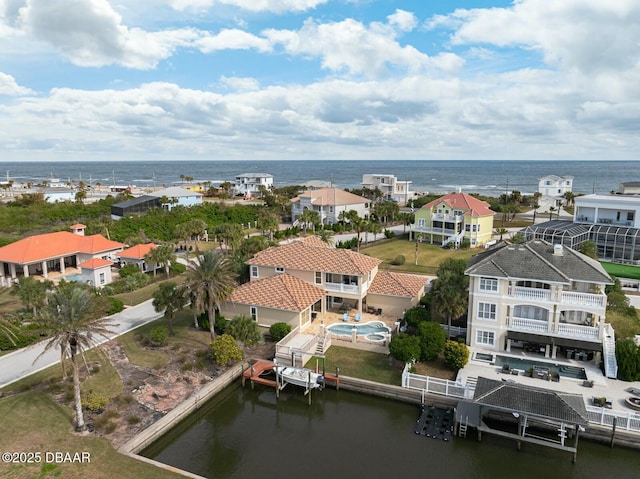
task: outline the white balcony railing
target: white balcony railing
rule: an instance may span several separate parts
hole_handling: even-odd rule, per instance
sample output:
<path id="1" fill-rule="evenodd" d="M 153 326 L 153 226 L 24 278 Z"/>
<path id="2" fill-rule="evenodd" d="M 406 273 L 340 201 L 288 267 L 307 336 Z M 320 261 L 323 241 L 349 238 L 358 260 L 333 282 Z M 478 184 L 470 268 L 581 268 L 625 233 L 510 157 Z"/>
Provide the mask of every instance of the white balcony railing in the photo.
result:
<path id="1" fill-rule="evenodd" d="M 535 300 L 538 301 L 551 301 L 551 291 L 546 289 L 535 288 L 521 287 L 511 287 L 510 290 L 510 295 L 518 298 Z"/>
<path id="2" fill-rule="evenodd" d="M 432 221 L 441 221 L 457 223 L 461 222 L 465 219 L 464 218 L 463 216 L 458 216 L 439 214 L 433 214 L 432 217 Z"/>
<path id="3" fill-rule="evenodd" d="M 516 317 L 510 317 L 512 318 L 507 318 L 507 322 L 510 328 L 511 329 L 534 332 L 543 333 L 547 333 L 549 330 L 549 326 L 547 321 L 536 320 L 532 319 Z"/>
<path id="4" fill-rule="evenodd" d="M 561 302 L 566 303 L 580 305 L 584 306 L 601 307 L 606 307 L 606 295 L 602 294 L 597 294 L 574 292 L 563 292 Z"/>
<path id="5" fill-rule="evenodd" d="M 567 323 L 560 323 L 558 326 L 558 335 L 575 338 L 595 339 L 599 339 L 599 328 L 595 327 L 586 326 Z"/>
<path id="6" fill-rule="evenodd" d="M 328 281 L 325 285 L 325 289 L 326 291 L 346 293 L 353 294 L 359 294 L 359 289 L 358 285 L 348 285 L 340 283 L 328 283 Z"/>

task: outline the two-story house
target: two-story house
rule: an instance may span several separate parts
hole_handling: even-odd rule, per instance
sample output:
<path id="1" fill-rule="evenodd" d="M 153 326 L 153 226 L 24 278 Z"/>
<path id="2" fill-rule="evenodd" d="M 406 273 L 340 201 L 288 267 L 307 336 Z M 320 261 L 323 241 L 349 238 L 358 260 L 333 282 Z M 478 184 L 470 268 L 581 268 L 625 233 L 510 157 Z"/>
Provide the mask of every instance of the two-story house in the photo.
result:
<path id="1" fill-rule="evenodd" d="M 340 222 L 340 213 L 355 210 L 360 218 L 367 218 L 370 213 L 370 200 L 366 198 L 345 191 L 338 188 L 322 188 L 320 189 L 307 191 L 297 196 L 291 200 L 292 210 L 292 221 L 295 221 L 306 208 L 315 211 L 319 214 L 321 224 L 334 224 Z"/>
<path id="2" fill-rule="evenodd" d="M 614 283 L 600 263 L 569 248 L 539 240 L 533 240 L 522 244 L 503 243 L 472 258 L 465 272 L 470 277 L 467 343 L 472 348 L 501 352 L 519 349 L 550 358 L 561 357 L 599 361 L 604 353 L 607 377 L 616 376 L 615 348 L 613 329 L 604 321 L 607 301 L 605 286 Z"/>
<path id="3" fill-rule="evenodd" d="M 409 200 L 413 198 L 414 194 L 410 189 L 411 181 L 402 181 L 397 179 L 394 175 L 386 174 L 364 174 L 362 180 L 362 187 L 372 189 L 370 190 L 379 189 L 383 194 L 385 199 L 395 201 L 402 205 L 406 205 Z"/>
<path id="4" fill-rule="evenodd" d="M 403 311 L 416 305 L 424 293 L 428 278 L 423 276 L 378 270 L 380 260 L 346 249 L 336 248 L 325 243 L 313 235 L 304 239 L 267 249 L 258 253 L 246 262 L 250 268 L 250 282 L 236 288 L 229 299 L 220 308 L 220 314 L 229 319 L 241 315 L 251 317 L 261 325 L 267 327 L 276 322 L 286 322 L 294 326 L 303 326 L 310 322 L 315 314 L 343 308 L 355 314 L 360 314 L 364 311 L 379 311 L 386 315 L 401 317 Z"/>
<path id="5" fill-rule="evenodd" d="M 265 173 L 245 173 L 236 176 L 233 186 L 236 194 L 238 195 L 242 195 L 246 198 L 250 198 L 260 196 L 262 188 L 269 189 L 273 186 L 273 176 Z"/>
<path id="6" fill-rule="evenodd" d="M 538 192 L 544 196 L 559 197 L 563 197 L 566 192 L 571 192 L 573 185 L 573 176 L 563 176 L 549 175 L 539 179 L 538 188 Z"/>
<path id="7" fill-rule="evenodd" d="M 472 247 L 480 246 L 492 240 L 493 230 L 493 220 L 495 213 L 489 208 L 489 204 L 465 193 L 458 192 L 445 195 L 421 207 L 415 214 L 415 223 L 412 227 L 412 235 L 420 235 L 419 240 L 443 246 L 451 243 L 458 248 L 463 239 L 467 239 Z"/>

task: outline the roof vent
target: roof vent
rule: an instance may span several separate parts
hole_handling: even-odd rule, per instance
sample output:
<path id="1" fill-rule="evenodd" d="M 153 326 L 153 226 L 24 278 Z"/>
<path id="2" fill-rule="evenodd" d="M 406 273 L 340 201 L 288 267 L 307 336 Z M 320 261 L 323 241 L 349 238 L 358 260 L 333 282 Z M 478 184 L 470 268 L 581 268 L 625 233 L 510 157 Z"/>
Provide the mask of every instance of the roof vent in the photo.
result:
<path id="1" fill-rule="evenodd" d="M 553 255 L 556 256 L 562 256 L 563 254 L 563 248 L 562 244 L 555 244 L 554 247 Z"/>

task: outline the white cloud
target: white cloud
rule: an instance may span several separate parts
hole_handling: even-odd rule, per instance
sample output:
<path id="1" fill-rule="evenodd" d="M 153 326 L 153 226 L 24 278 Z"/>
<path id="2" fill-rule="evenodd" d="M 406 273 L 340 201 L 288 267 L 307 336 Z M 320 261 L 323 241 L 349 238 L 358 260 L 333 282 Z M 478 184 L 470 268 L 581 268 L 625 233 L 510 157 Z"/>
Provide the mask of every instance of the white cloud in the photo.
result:
<path id="1" fill-rule="evenodd" d="M 259 82 L 253 78 L 249 78 L 231 77 L 221 76 L 220 83 L 226 87 L 238 91 L 255 91 L 259 90 L 260 86 Z"/>
<path id="2" fill-rule="evenodd" d="M 250 33 L 236 29 L 226 29 L 215 35 L 206 35 L 194 42 L 194 46 L 199 47 L 203 53 L 210 53 L 218 50 L 239 49 L 255 49 L 262 52 L 268 52 L 272 50 L 272 46 L 268 40 L 256 36 Z"/>
<path id="3" fill-rule="evenodd" d="M 14 78 L 10 75 L 0 72 L 0 95 L 9 95 L 13 96 L 24 95 L 28 95 L 34 93 L 29 89 L 18 85 Z"/>
<path id="4" fill-rule="evenodd" d="M 414 14 L 403 10 L 397 9 L 394 14 L 390 15 L 387 17 L 389 25 L 396 27 L 401 31 L 406 32 L 412 31 L 417 25 L 418 21 Z"/>

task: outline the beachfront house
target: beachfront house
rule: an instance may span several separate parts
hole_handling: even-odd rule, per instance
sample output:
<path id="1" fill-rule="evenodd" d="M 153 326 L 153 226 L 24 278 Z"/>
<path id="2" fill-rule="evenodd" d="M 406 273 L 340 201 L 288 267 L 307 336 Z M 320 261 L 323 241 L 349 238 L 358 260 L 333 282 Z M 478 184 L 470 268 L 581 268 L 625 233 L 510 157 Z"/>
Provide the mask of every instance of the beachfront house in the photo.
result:
<path id="1" fill-rule="evenodd" d="M 236 176 L 233 184 L 234 190 L 236 195 L 241 195 L 248 199 L 261 196 L 262 189 L 270 189 L 273 185 L 273 176 L 265 173 L 245 173 Z"/>
<path id="2" fill-rule="evenodd" d="M 246 262 L 250 268 L 250 282 L 238 287 L 227 302 L 220 306 L 220 313 L 229 319 L 239 315 L 251 316 L 262 326 L 267 327 L 276 322 L 286 321 L 293 327 L 307 325 L 317 314 L 330 311 L 346 313 L 352 318 L 364 312 L 374 312 L 401 318 L 404 310 L 417 305 L 424 292 L 428 278 L 418 275 L 378 271 L 379 260 L 350 250 L 336 248 L 325 243 L 313 236 L 283 245 L 272 247 L 258 253 Z"/>
<path id="3" fill-rule="evenodd" d="M 489 208 L 489 204 L 465 193 L 458 192 L 445 195 L 421 207 L 415 214 L 415 222 L 412 226 L 410 240 L 419 235 L 417 240 L 443 246 L 452 245 L 458 248 L 463 240 L 468 240 L 471 247 L 481 246 L 491 241 L 493 233 L 493 220 L 495 213 Z"/>
<path id="4" fill-rule="evenodd" d="M 399 180 L 394 175 L 386 174 L 364 174 L 362 178 L 362 187 L 373 190 L 378 189 L 383 193 L 385 199 L 398 202 L 401 205 L 406 205 L 410 199 L 414 197 L 414 192 L 410 191 L 410 187 L 411 181 L 405 181 Z"/>
<path id="5" fill-rule="evenodd" d="M 368 218 L 370 211 L 370 200 L 338 188 L 323 188 L 304 192 L 300 194 L 291 200 L 292 210 L 292 221 L 295 223 L 297 219 L 304 210 L 309 209 L 317 212 L 321 223 L 330 225 L 340 222 L 340 213 L 355 210 L 360 218 Z"/>
<path id="6" fill-rule="evenodd" d="M 0 248 L 0 285 L 9 286 L 21 277 L 38 276 L 48 279 L 53 275 L 56 279 L 64 278 L 67 268 L 82 268 L 82 264 L 91 260 L 100 259 L 113 263 L 116 259 L 117 253 L 123 250 L 125 245 L 121 243 L 109 240 L 98 234 L 85 236 L 85 226 L 81 224 L 71 226 L 72 232 L 63 231 L 33 236 L 22 239 Z M 100 269 L 99 263 L 90 263 L 87 267 Z"/>
<path id="7" fill-rule="evenodd" d="M 170 211 L 175 206 L 189 207 L 203 204 L 202 203 L 203 194 L 199 192 L 180 187 L 175 186 L 167 188 L 161 189 L 149 193 L 150 196 L 163 199 L 162 207 Z"/>
<path id="8" fill-rule="evenodd" d="M 502 352 L 523 351 L 530 355 L 536 355 L 548 358 L 564 357 L 572 359 L 599 361 L 604 358 L 606 375 L 615 378 L 617 371 L 613 328 L 605 322 L 607 298 L 604 287 L 614 282 L 598 262 L 569 248 L 539 240 L 532 240 L 522 244 L 502 243 L 471 258 L 465 273 L 470 277 L 467 334 L 467 344 L 474 349 Z"/>
<path id="9" fill-rule="evenodd" d="M 538 192 L 544 196 L 557 197 L 563 197 L 565 193 L 572 191 L 573 181 L 573 176 L 564 176 L 548 175 L 538 179 Z"/>
<path id="10" fill-rule="evenodd" d="M 576 196 L 573 221 L 554 220 L 530 226 L 523 230 L 523 235 L 528 239 L 538 238 L 554 243 L 558 243 L 571 248 L 578 249 L 587 241 L 595 242 L 599 259 L 616 263 L 635 265 L 640 265 L 640 197 L 631 195 L 592 195 Z"/>

